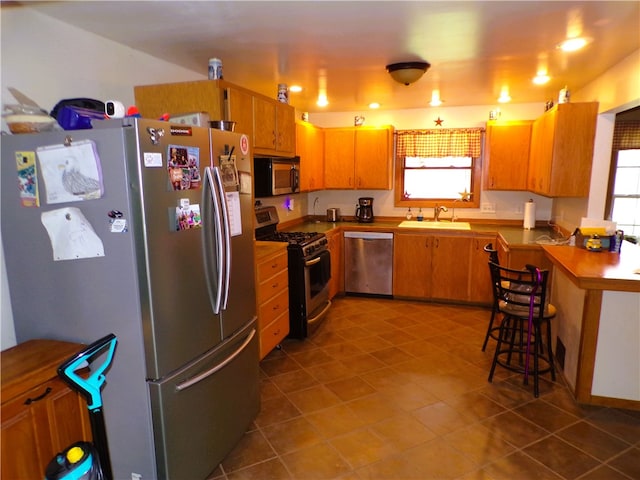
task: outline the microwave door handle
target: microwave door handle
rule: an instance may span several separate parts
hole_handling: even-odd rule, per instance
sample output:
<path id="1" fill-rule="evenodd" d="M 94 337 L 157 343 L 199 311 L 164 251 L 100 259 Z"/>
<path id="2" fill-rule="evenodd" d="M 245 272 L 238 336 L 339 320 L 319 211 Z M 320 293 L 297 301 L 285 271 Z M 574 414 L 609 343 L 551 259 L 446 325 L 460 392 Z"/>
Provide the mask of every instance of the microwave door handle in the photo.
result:
<path id="1" fill-rule="evenodd" d="M 220 278 L 222 283 L 220 288 L 221 294 L 221 309 L 226 310 L 228 302 L 231 265 L 231 248 L 230 221 L 228 208 L 225 191 L 220 170 L 218 167 L 214 167 L 214 178 L 217 192 L 220 200 L 221 210 L 221 235 L 223 242 L 223 262 L 221 266 Z"/>
<path id="2" fill-rule="evenodd" d="M 203 255 L 205 263 L 205 274 L 213 312 L 216 314 L 220 313 L 221 294 L 222 292 L 220 264 L 222 264 L 222 248 L 221 221 L 219 201 L 215 192 L 215 186 L 212 173 L 211 168 L 207 166 L 204 171 L 204 183 L 202 197 L 203 209 L 204 209 L 202 234 L 203 240 Z M 215 254 L 215 259 L 211 259 L 213 254 Z"/>
<path id="3" fill-rule="evenodd" d="M 292 191 L 293 192 L 294 192 L 298 191 L 299 187 L 299 173 L 295 165 L 294 164 L 291 168 L 290 173 L 290 183 Z"/>

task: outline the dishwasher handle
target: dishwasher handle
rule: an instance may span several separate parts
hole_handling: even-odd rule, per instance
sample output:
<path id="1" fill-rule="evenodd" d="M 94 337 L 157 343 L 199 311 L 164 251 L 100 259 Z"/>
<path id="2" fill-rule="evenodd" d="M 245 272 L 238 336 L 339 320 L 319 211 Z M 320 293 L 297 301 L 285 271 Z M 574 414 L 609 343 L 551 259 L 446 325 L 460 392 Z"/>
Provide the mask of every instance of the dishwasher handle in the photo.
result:
<path id="1" fill-rule="evenodd" d="M 386 240 L 393 239 L 393 233 L 387 232 L 371 232 L 349 231 L 345 231 L 344 234 L 344 238 L 369 239 L 377 240 L 380 239 Z"/>

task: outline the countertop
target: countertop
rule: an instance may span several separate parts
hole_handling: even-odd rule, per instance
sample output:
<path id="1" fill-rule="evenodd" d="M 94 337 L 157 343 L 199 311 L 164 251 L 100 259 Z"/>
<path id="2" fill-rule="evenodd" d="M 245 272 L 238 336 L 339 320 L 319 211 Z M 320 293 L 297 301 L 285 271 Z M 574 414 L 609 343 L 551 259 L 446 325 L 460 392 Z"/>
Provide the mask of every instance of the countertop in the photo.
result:
<path id="1" fill-rule="evenodd" d="M 255 241 L 255 249 L 256 261 L 259 261 L 270 256 L 270 255 L 281 252 L 286 250 L 287 246 L 286 242 L 259 241 L 258 241 Z"/>
<path id="2" fill-rule="evenodd" d="M 640 292 L 640 246 L 624 241 L 620 253 L 608 252 L 592 252 L 585 249 L 569 246 L 544 245 L 543 248 L 546 254 L 555 266 L 563 270 L 579 288 L 594 290 L 605 290 L 635 292 Z"/>
<path id="3" fill-rule="evenodd" d="M 518 226 L 470 222 L 470 230 L 462 230 L 418 229 L 402 228 L 398 226 L 402 220 L 383 220 L 370 223 L 361 223 L 353 221 L 328 222 L 322 221 L 318 222 L 308 221 L 289 226 L 282 230 L 287 231 L 314 232 L 325 233 L 338 229 L 357 231 L 377 231 L 434 233 L 451 234 L 471 234 L 500 235 L 511 248 L 540 248 L 540 244 L 536 243 L 537 239 L 542 241 L 560 237 L 551 227 L 540 227 L 530 230 L 526 230 Z"/>

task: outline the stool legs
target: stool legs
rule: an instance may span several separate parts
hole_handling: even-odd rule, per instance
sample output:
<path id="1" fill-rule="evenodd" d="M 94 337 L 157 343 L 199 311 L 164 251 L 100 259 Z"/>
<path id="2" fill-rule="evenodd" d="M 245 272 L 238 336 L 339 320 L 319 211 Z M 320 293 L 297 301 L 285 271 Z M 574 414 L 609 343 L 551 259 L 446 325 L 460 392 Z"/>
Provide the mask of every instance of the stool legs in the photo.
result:
<path id="1" fill-rule="evenodd" d="M 498 364 L 514 372 L 524 373 L 523 358 L 526 352 L 527 319 L 505 315 L 500 324 L 496 347 L 488 379 L 491 383 Z M 550 372 L 552 381 L 555 381 L 555 367 L 553 359 L 553 352 L 551 346 L 551 332 L 550 321 L 546 320 L 546 342 L 543 338 L 540 322 L 534 322 L 532 340 L 530 348 L 530 354 L 533 358 L 533 368 L 528 372 L 534 377 L 534 396 L 539 397 L 539 374 Z M 512 365 L 512 358 L 515 353 L 518 357 L 517 365 Z M 548 364 L 547 368 L 540 369 L 540 359 Z M 528 385 L 527 375 L 525 375 L 523 384 Z M 501 357 L 507 357 L 503 361 Z"/>

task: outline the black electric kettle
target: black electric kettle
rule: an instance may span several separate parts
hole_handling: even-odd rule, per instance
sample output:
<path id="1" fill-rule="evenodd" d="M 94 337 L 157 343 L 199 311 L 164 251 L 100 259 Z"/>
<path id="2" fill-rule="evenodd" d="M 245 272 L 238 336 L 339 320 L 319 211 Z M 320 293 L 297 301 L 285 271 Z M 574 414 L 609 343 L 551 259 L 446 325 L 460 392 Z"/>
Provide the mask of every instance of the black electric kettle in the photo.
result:
<path id="1" fill-rule="evenodd" d="M 356 208 L 355 216 L 358 222 L 363 223 L 369 223 L 373 222 L 374 218 L 373 211 L 373 197 L 362 197 L 358 199 L 358 204 Z"/>

